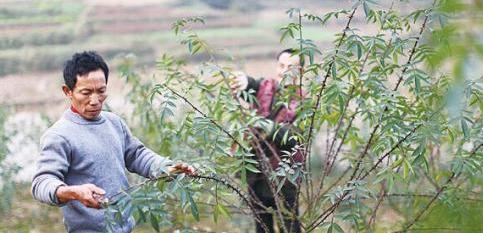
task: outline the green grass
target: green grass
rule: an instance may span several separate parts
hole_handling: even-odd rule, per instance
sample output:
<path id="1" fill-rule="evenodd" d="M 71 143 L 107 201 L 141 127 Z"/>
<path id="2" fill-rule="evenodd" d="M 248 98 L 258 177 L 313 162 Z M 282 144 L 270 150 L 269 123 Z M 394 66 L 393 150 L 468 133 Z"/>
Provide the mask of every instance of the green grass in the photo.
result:
<path id="1" fill-rule="evenodd" d="M 13 201 L 13 206 L 11 212 L 6 214 L 5 216 L 0 216 L 0 233 L 7 233 L 14 232 L 18 233 L 41 232 L 61 232 L 65 231 L 62 222 L 62 217 L 59 208 L 41 204 L 33 199 L 30 193 L 30 188 L 29 184 L 21 184 L 16 191 L 15 197 Z"/>
<path id="2" fill-rule="evenodd" d="M 77 38 L 72 27 L 65 27 L 61 29 L 54 30 L 47 32 L 38 31 L 38 30 L 27 33 L 23 33 L 20 35 L 12 35 L 0 36 L 0 50 L 16 49 L 27 46 L 38 46 L 49 45 L 64 44 L 68 44 L 72 42 Z"/>

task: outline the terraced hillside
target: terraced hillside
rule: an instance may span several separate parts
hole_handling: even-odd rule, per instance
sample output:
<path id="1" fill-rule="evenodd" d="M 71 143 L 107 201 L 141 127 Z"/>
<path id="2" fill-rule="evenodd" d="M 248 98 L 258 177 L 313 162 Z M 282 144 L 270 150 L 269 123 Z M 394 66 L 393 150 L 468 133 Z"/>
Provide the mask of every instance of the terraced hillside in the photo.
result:
<path id="1" fill-rule="evenodd" d="M 193 65 L 199 64 L 203 56 L 189 57 L 185 46 L 180 45 L 181 38 L 176 38 L 171 30 L 173 22 L 183 17 L 203 16 L 206 22 L 204 25 L 198 25 L 194 28 L 200 36 L 216 49 L 219 60 L 228 60 L 238 68 L 259 76 L 273 75 L 273 58 L 278 51 L 292 44 L 279 44 L 280 33 L 279 28 L 291 21 L 284 12 L 291 7 L 300 7 L 321 13 L 343 6 L 335 1 L 326 2 L 322 5 L 316 1 L 215 1 L 211 0 L 117 1 L 22 1 L 0 0 L 0 104 L 19 106 L 21 110 L 29 110 L 45 112 L 45 106 L 62 103 L 63 97 L 58 90 L 61 80 L 62 63 L 75 52 L 85 50 L 98 50 L 107 60 L 113 70 L 115 70 L 118 59 L 128 54 L 136 55 L 138 65 L 146 70 L 152 70 L 155 66 L 156 58 L 165 53 L 187 58 Z M 320 45 L 329 45 L 335 31 L 342 27 L 335 24 L 324 27 L 317 25 L 305 25 L 304 37 L 313 39 Z M 26 95 L 18 96 L 18 89 L 26 90 Z M 41 85 L 31 85 L 32 81 L 40 82 Z M 59 112 L 64 106 L 60 106 L 55 112 Z M 44 93 L 55 93 L 47 97 Z"/>
<path id="2" fill-rule="evenodd" d="M 87 1 L 49 1 L 40 3 L 28 1 L 4 1 L 0 6 L 0 75 L 56 70 L 62 62 L 75 51 L 90 49 L 98 50 L 109 59 L 128 53 L 134 53 L 139 57 L 142 64 L 153 64 L 156 57 L 168 51 L 177 55 L 185 54 L 184 49 L 170 31 L 172 23 L 178 18 L 193 16 L 203 16 L 207 23 L 198 28 L 201 37 L 208 40 L 217 47 L 226 49 L 243 58 L 268 58 L 280 49 L 278 28 L 286 23 L 288 19 L 284 12 L 291 4 L 277 4 L 277 1 L 263 1 L 263 4 L 253 0 L 254 7 L 233 6 L 233 8 L 222 10 L 213 8 L 200 1 L 165 1 L 155 4 L 148 1 L 144 4 L 117 4 L 106 2 L 96 5 Z M 331 32 L 325 31 L 315 25 L 306 29 L 318 41 L 322 43 L 330 38 Z M 306 7 L 312 7 L 311 2 L 305 2 Z M 319 6 L 317 10 L 323 10 Z"/>

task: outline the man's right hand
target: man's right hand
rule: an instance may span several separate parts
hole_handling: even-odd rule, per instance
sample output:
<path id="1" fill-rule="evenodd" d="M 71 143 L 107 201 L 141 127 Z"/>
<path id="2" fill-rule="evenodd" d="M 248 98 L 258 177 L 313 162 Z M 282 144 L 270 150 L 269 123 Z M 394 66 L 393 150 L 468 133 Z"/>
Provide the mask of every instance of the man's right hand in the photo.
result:
<path id="1" fill-rule="evenodd" d="M 84 185 L 61 186 L 57 188 L 56 194 L 58 199 L 60 203 L 65 203 L 72 200 L 77 200 L 87 207 L 94 208 L 98 209 L 101 208 L 99 198 L 104 196 L 106 192 L 102 189 L 93 184 L 82 184 Z"/>
<path id="2" fill-rule="evenodd" d="M 246 89 L 248 85 L 248 79 L 245 73 L 237 71 L 238 72 L 233 72 L 233 75 L 231 79 L 230 80 L 230 87 L 232 91 L 232 92 L 236 93 L 238 92 Z"/>

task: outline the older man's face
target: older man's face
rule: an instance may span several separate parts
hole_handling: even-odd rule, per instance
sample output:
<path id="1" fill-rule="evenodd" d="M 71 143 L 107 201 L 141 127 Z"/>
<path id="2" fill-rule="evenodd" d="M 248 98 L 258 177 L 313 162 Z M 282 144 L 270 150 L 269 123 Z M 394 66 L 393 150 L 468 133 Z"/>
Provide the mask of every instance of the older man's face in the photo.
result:
<path id="1" fill-rule="evenodd" d="M 88 120 L 94 119 L 100 114 L 102 109 L 103 103 L 107 97 L 106 88 L 107 88 L 105 76 L 102 70 L 100 69 L 86 74 L 82 76 L 77 76 L 77 81 L 75 87 L 71 91 L 65 84 L 63 88 L 65 94 L 71 101 L 72 106 L 77 110 L 82 117 Z"/>
<path id="2" fill-rule="evenodd" d="M 277 65 L 277 76 L 279 83 L 284 77 L 285 76 L 294 78 L 296 78 L 291 76 L 298 76 L 298 74 L 300 66 L 299 56 L 293 56 L 289 53 L 286 52 L 281 54 L 278 60 Z"/>

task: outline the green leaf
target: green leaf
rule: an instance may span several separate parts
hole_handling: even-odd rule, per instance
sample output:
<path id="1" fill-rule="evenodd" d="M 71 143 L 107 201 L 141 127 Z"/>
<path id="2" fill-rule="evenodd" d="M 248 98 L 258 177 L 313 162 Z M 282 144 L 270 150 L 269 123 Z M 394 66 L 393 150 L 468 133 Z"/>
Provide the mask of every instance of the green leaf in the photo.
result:
<path id="1" fill-rule="evenodd" d="M 159 232 L 160 230 L 159 225 L 159 221 L 155 215 L 154 214 L 150 214 L 150 223 L 153 228 L 156 232 Z"/>
<path id="2" fill-rule="evenodd" d="M 463 117 L 463 119 L 461 119 L 461 126 L 464 136 L 465 139 L 468 139 L 470 136 L 470 134 L 468 126 L 466 121 Z"/>
<path id="3" fill-rule="evenodd" d="M 357 55 L 358 59 L 361 59 L 362 55 L 362 47 L 358 42 L 356 45 L 357 51 Z"/>
<path id="4" fill-rule="evenodd" d="M 418 77 L 414 77 L 415 87 L 416 93 L 419 94 L 421 89 L 420 78 Z"/>
<path id="5" fill-rule="evenodd" d="M 241 180 L 243 185 L 246 185 L 247 183 L 247 170 L 245 166 L 243 166 L 241 170 Z"/>
<path id="6" fill-rule="evenodd" d="M 333 61 L 331 68 L 332 79 L 333 77 L 334 79 L 337 78 L 336 73 L 337 68 L 336 67 L 335 61 Z"/>
<path id="7" fill-rule="evenodd" d="M 392 164 L 391 167 L 391 168 L 395 169 L 394 168 L 398 167 L 403 163 L 404 157 L 401 156 L 401 157 Z"/>
<path id="8" fill-rule="evenodd" d="M 332 222 L 328 228 L 327 231 L 327 233 L 344 233 L 343 229 L 336 223 Z"/>
<path id="9" fill-rule="evenodd" d="M 181 188 L 180 193 L 181 204 L 184 205 L 186 204 L 188 200 L 186 199 L 188 199 L 187 196 L 188 196 L 187 192 L 183 189 L 182 190 Z"/>
<path id="10" fill-rule="evenodd" d="M 260 173 L 260 172 L 254 165 L 250 164 L 246 164 L 245 167 L 246 169 L 254 173 Z"/>
<path id="11" fill-rule="evenodd" d="M 190 192 L 186 192 L 188 193 L 188 197 L 190 205 L 191 212 L 194 218 L 198 221 L 200 221 L 199 211 L 195 202 L 194 201 L 192 196 Z"/>
<path id="12" fill-rule="evenodd" d="M 345 104 L 344 99 L 340 94 L 338 97 L 338 100 L 339 110 L 342 112 L 344 108 Z"/>
<path id="13" fill-rule="evenodd" d="M 424 145 L 423 143 L 419 145 L 413 153 L 411 157 L 415 158 L 414 159 L 412 163 L 414 165 L 418 165 L 422 163 L 427 172 L 429 168 L 427 159 L 425 155 L 426 149 L 425 143 Z"/>
<path id="14" fill-rule="evenodd" d="M 159 191 L 162 192 L 164 191 L 166 182 L 164 179 L 162 179 L 158 181 L 156 185 Z"/>
<path id="15" fill-rule="evenodd" d="M 370 9 L 367 3 L 365 1 L 363 2 L 363 6 L 364 12 L 366 17 L 369 15 Z"/>
<path id="16" fill-rule="evenodd" d="M 138 218 L 136 219 L 138 223 L 139 222 L 146 222 L 146 216 L 145 214 L 140 207 L 135 208 L 137 209 Z"/>
<path id="17" fill-rule="evenodd" d="M 416 157 L 420 155 L 425 150 L 425 146 L 424 144 L 420 144 L 414 151 L 412 155 L 412 157 Z"/>
<path id="18" fill-rule="evenodd" d="M 411 165 L 407 159 L 402 160 L 404 161 L 403 166 L 403 179 L 405 179 L 409 178 L 409 174 L 412 173 L 414 173 L 414 171 Z"/>
<path id="19" fill-rule="evenodd" d="M 219 212 L 223 215 L 228 218 L 231 218 L 231 215 L 227 208 L 223 205 L 218 203 L 216 206 Z"/>
<path id="20" fill-rule="evenodd" d="M 192 55 L 196 54 L 199 50 L 200 52 L 201 47 L 202 49 L 202 44 L 200 43 L 196 43 L 193 47 Z"/>
<path id="21" fill-rule="evenodd" d="M 287 177 L 284 176 L 282 180 L 277 184 L 276 191 L 277 194 L 280 193 L 282 186 L 283 188 L 286 182 L 287 178 Z"/>
<path id="22" fill-rule="evenodd" d="M 213 210 L 213 219 L 216 224 L 218 222 L 218 218 L 219 214 L 218 204 L 216 204 L 214 209 Z"/>
<path id="23" fill-rule="evenodd" d="M 188 41 L 187 45 L 188 43 L 188 50 L 190 53 L 191 54 L 192 54 L 193 46 L 193 45 L 192 41 Z"/>

